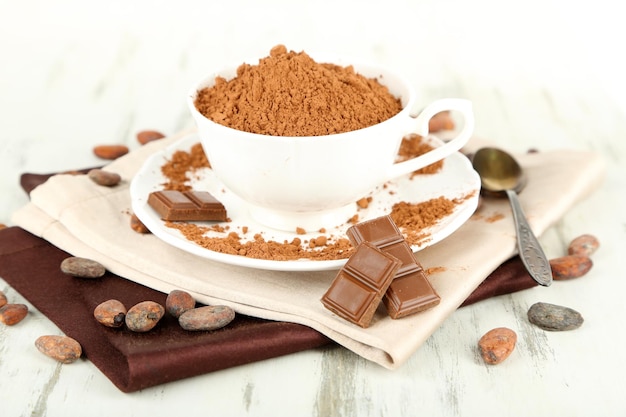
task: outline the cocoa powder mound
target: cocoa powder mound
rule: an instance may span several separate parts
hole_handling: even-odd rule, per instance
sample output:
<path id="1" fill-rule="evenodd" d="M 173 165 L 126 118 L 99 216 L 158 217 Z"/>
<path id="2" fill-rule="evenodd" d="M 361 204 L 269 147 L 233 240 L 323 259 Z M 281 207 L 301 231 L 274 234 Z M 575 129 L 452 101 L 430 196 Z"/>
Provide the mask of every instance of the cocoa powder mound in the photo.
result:
<path id="1" fill-rule="evenodd" d="M 285 136 L 322 136 L 356 130 L 377 124 L 390 118 L 403 110 L 400 100 L 392 95 L 387 88 L 374 79 L 367 78 L 355 72 L 352 66 L 344 67 L 329 63 L 317 63 L 305 52 L 288 51 L 284 45 L 278 45 L 271 49 L 269 56 L 259 60 L 258 65 L 243 64 L 238 67 L 236 77 L 230 80 L 217 76 L 214 86 L 199 90 L 195 103 L 197 109 L 206 117 L 218 123 L 235 129 L 264 135 Z"/>
<path id="2" fill-rule="evenodd" d="M 165 190 L 185 191 L 192 189 L 188 182 L 192 174 L 200 168 L 210 168 L 210 164 L 206 156 L 200 143 L 196 143 L 191 148 L 189 152 L 179 150 L 173 153 L 172 157 L 161 167 L 161 171 L 168 181 L 163 184 Z"/>

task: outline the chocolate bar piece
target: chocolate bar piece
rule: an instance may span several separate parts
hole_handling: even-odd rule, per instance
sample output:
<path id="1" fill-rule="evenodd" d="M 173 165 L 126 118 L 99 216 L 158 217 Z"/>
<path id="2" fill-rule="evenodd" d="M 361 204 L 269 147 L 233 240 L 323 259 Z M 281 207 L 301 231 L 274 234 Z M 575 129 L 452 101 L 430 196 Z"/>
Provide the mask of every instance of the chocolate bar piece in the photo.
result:
<path id="1" fill-rule="evenodd" d="M 356 246 L 365 242 L 370 242 L 380 250 L 393 256 L 402 261 L 402 265 L 397 272 L 384 297 L 383 301 L 391 318 L 396 319 L 428 309 L 439 304 L 440 298 L 429 282 L 425 272 L 398 228 L 389 215 L 386 215 L 351 226 L 346 233 L 352 244 Z"/>
<path id="2" fill-rule="evenodd" d="M 382 298 L 401 264 L 401 261 L 388 254 L 384 253 L 368 242 L 364 242 L 356 248 L 357 249 L 340 270 L 321 300 L 325 307 L 336 314 L 364 328 L 369 326 L 376 310 L 380 304 Z"/>
<path id="3" fill-rule="evenodd" d="M 221 202 L 220 202 L 208 192 L 204 191 L 189 191 L 163 190 L 150 193 L 148 200 L 148 204 L 160 215 L 163 220 L 172 221 L 227 221 L 226 209 Z"/>
<path id="4" fill-rule="evenodd" d="M 428 280 L 425 272 L 422 268 L 402 276 L 394 278 L 382 300 L 387 309 L 389 316 L 393 319 L 397 319 L 432 308 L 440 303 L 440 297 L 435 291 Z"/>

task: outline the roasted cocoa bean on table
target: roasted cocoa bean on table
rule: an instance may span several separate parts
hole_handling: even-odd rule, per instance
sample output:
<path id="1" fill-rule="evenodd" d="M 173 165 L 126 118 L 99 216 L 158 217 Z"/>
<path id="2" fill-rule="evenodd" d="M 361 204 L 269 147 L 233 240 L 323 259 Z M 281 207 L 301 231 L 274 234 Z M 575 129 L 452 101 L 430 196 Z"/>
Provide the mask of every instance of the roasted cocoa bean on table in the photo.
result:
<path id="1" fill-rule="evenodd" d="M 25 304 L 13 303 L 7 303 L 0 308 L 0 322 L 8 326 L 12 326 L 20 322 L 27 316 L 28 312 L 28 308 Z"/>
<path id="2" fill-rule="evenodd" d="M 94 154 L 100 158 L 109 160 L 113 160 L 118 158 L 128 153 L 130 149 L 124 145 L 116 145 L 99 145 L 94 147 L 93 150 Z"/>
<path id="3" fill-rule="evenodd" d="M 532 305 L 529 309 L 527 313 L 528 318 L 531 323 L 545 330 L 552 331 L 565 331 L 579 328 L 585 322 L 582 316 L 577 310 L 562 306 L 543 302 L 539 302 Z"/>
<path id="4" fill-rule="evenodd" d="M 166 136 L 162 133 L 158 131 L 152 130 L 142 130 L 136 134 L 137 141 L 142 145 L 144 145 L 152 141 L 160 139 L 165 137 Z"/>
<path id="5" fill-rule="evenodd" d="M 66 364 L 72 363 L 82 356 L 82 348 L 79 342 L 67 336 L 49 335 L 44 335 L 35 340 L 35 345 L 38 350 L 47 356 L 60 362 Z"/>
<path id="6" fill-rule="evenodd" d="M 499 327 L 491 330 L 484 334 L 480 339 L 478 343 L 479 348 L 482 359 L 488 364 L 494 365 L 503 362 L 513 351 L 515 347 L 517 339 L 517 334 L 511 329 L 503 327 Z"/>
<path id="7" fill-rule="evenodd" d="M 562 257 L 552 259 L 549 261 L 554 281 L 555 280 L 567 280 L 577 278 L 587 274 L 593 265 L 591 258 L 583 255 L 567 255 Z"/>
<path id="8" fill-rule="evenodd" d="M 594 236 L 590 234 L 584 234 L 579 236 L 571 241 L 568 247 L 568 255 L 578 255 L 590 257 L 600 246 L 599 240 Z"/>

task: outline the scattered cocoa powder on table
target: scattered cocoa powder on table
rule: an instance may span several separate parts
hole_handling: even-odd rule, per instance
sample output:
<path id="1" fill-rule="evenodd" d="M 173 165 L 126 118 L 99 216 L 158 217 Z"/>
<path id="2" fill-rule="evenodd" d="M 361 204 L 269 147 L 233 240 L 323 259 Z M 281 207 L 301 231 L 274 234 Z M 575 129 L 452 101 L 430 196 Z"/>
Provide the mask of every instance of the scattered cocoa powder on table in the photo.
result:
<path id="1" fill-rule="evenodd" d="M 271 49 L 269 56 L 259 60 L 258 65 L 242 64 L 238 67 L 236 77 L 229 80 L 218 76 L 215 80 L 215 85 L 199 90 L 194 106 L 204 115 L 215 122 L 235 129 L 259 134 L 279 136 L 320 136 L 356 130 L 377 124 L 394 116 L 403 109 L 399 99 L 392 95 L 386 87 L 373 78 L 367 78 L 356 72 L 352 66 L 344 67 L 330 63 L 318 63 L 304 52 L 287 51 L 285 45 L 278 45 Z"/>

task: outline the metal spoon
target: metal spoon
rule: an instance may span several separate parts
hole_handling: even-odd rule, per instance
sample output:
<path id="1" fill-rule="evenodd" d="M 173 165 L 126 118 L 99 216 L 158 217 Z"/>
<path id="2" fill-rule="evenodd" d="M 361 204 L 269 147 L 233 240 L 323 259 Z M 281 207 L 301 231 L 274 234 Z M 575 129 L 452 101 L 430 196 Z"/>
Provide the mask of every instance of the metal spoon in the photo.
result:
<path id="1" fill-rule="evenodd" d="M 508 196 L 511 205 L 517 233 L 517 241 L 520 258 L 531 276 L 538 284 L 545 286 L 550 286 L 552 282 L 552 273 L 550 265 L 536 237 L 532 231 L 523 212 L 517 195 L 524 187 L 526 183 L 526 178 L 521 167 L 511 155 L 497 148 L 482 148 L 474 153 L 472 160 L 473 166 L 481 178 L 482 192 L 484 196 Z"/>

